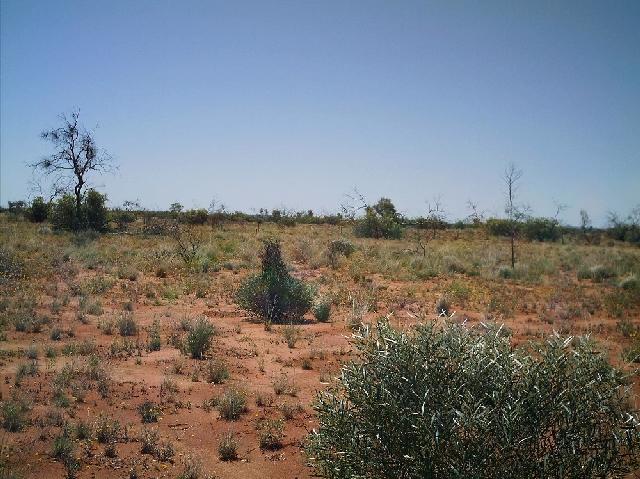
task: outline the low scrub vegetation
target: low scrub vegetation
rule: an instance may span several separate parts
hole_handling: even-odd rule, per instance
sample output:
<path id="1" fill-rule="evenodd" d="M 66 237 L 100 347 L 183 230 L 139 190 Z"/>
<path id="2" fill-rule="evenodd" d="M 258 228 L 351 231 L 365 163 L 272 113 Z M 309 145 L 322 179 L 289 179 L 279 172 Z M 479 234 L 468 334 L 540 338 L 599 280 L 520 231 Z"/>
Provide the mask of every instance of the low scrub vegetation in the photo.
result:
<path id="1" fill-rule="evenodd" d="M 239 305 L 246 310 L 268 323 L 280 323 L 290 320 L 298 320 L 312 307 L 314 294 L 311 288 L 301 281 L 291 276 L 282 258 L 280 242 L 270 240 L 265 242 L 262 254 L 262 273 L 251 277 L 244 281 L 237 293 L 236 298 Z"/>
<path id="2" fill-rule="evenodd" d="M 637 467 L 640 456 L 640 422 L 630 409 L 626 394 L 626 378 L 609 363 L 589 339 L 552 337 L 546 342 L 527 349 L 511 347 L 508 339 L 492 330 L 477 332 L 455 325 L 446 326 L 420 325 L 411 333 L 397 331 L 381 320 L 374 330 L 362 330 L 357 345 L 362 358 L 344 367 L 338 386 L 318 397 L 319 428 L 309 437 L 308 452 L 316 469 L 326 477 L 422 478 L 427 477 L 468 478 L 516 477 L 521 478 L 559 477 L 576 479 L 621 476 Z"/>

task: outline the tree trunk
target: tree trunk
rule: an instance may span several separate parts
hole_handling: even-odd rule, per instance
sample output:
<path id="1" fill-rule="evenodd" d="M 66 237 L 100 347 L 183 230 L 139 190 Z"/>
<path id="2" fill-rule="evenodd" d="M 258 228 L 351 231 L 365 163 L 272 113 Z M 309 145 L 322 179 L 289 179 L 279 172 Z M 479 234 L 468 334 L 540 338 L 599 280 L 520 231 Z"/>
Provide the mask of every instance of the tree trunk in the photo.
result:
<path id="1" fill-rule="evenodd" d="M 83 183 L 79 183 L 75 186 L 74 191 L 76 199 L 76 216 L 74 228 L 76 230 L 80 229 L 81 219 L 82 215 L 81 214 L 81 192 Z"/>
<path id="2" fill-rule="evenodd" d="M 511 264 L 513 270 L 515 267 L 515 234 L 512 233 L 511 238 Z"/>

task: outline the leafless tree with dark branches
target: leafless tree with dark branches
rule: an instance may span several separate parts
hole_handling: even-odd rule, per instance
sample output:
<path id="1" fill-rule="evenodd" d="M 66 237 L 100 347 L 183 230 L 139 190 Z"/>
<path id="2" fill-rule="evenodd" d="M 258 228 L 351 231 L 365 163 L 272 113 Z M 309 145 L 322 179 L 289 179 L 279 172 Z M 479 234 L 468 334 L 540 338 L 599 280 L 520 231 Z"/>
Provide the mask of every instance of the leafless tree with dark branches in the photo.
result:
<path id="1" fill-rule="evenodd" d="M 76 212 L 80 213 L 83 191 L 87 181 L 87 175 L 92 172 L 103 172 L 110 171 L 114 166 L 110 155 L 96 146 L 93 132 L 85 128 L 79 124 L 79 110 L 75 110 L 68 116 L 64 114 L 59 117 L 63 126 L 41 132 L 41 138 L 51 143 L 55 150 L 52 154 L 30 165 L 36 174 L 38 172 L 52 179 L 52 198 L 69 190 L 73 187 L 76 203 Z"/>
<path id="2" fill-rule="evenodd" d="M 522 170 L 518 169 L 513 163 L 510 163 L 505 170 L 503 175 L 503 179 L 506 189 L 505 193 L 506 199 L 505 211 L 509 222 L 509 232 L 511 247 L 511 267 L 515 269 L 515 243 L 518 231 L 518 223 L 525 218 L 528 208 L 517 203 L 517 194 L 523 174 Z"/>

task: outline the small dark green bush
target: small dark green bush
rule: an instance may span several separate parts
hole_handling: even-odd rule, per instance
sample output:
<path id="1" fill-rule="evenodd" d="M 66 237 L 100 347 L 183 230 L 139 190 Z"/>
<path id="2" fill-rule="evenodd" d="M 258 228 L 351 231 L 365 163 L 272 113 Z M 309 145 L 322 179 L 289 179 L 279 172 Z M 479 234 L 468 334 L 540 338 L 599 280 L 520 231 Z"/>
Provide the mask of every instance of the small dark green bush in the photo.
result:
<path id="1" fill-rule="evenodd" d="M 198 318 L 192 326 L 187 335 L 185 347 L 186 351 L 195 359 L 201 359 L 210 347 L 212 339 L 216 332 L 214 325 L 209 322 L 206 318 Z"/>
<path id="2" fill-rule="evenodd" d="M 29 219 L 33 222 L 38 223 L 42 223 L 47 219 L 49 212 L 49 206 L 42 197 L 36 197 L 32 202 L 29 212 Z"/>
<path id="3" fill-rule="evenodd" d="M 55 230 L 79 230 L 82 222 L 76 210 L 76 201 L 73 195 L 66 194 L 53 204 L 51 214 L 51 222 Z"/>
<path id="4" fill-rule="evenodd" d="M 83 208 L 85 227 L 92 230 L 100 232 L 106 230 L 108 223 L 108 213 L 105 205 L 106 201 L 106 196 L 93 189 L 89 189 L 86 193 L 83 204 Z"/>
<path id="5" fill-rule="evenodd" d="M 262 271 L 260 275 L 253 276 L 244 281 L 237 293 L 236 298 L 239 305 L 245 310 L 269 323 L 281 323 L 286 321 L 299 319 L 311 308 L 314 294 L 311 288 L 301 281 L 293 277 L 288 273 L 287 268 L 282 258 L 280 244 L 276 241 L 266 241 L 262 255 Z"/>
<path id="6" fill-rule="evenodd" d="M 122 312 L 117 322 L 119 332 L 121 336 L 134 336 L 138 334 L 138 327 L 136 322 L 131 312 Z"/>
<path id="7" fill-rule="evenodd" d="M 507 219 L 490 218 L 486 221 L 485 226 L 489 234 L 495 236 L 502 236 L 507 237 L 511 236 L 513 227 L 519 229 L 520 225 L 516 223 L 515 225 Z"/>
<path id="8" fill-rule="evenodd" d="M 186 211 L 183 215 L 184 221 L 190 224 L 201 225 L 207 222 L 208 218 L 208 214 L 207 210 L 203 209 L 195 209 Z"/>
<path id="9" fill-rule="evenodd" d="M 2 414 L 2 427 L 9 432 L 17 432 L 22 430 L 27 424 L 27 413 L 29 408 L 24 401 L 14 400 L 9 400 L 2 403 L 0 410 Z"/>
<path id="10" fill-rule="evenodd" d="M 355 250 L 354 245 L 349 241 L 345 239 L 338 239 L 330 242 L 328 248 L 328 253 L 329 261 L 332 267 L 336 267 L 338 263 L 338 258 L 342 255 L 348 258 Z"/>
<path id="11" fill-rule="evenodd" d="M 117 441 L 120 435 L 121 426 L 118 420 L 113 419 L 107 416 L 101 414 L 97 420 L 94 428 L 98 442 L 104 444 L 112 443 Z"/>
<path id="12" fill-rule="evenodd" d="M 331 312 L 331 301 L 327 300 L 324 300 L 317 303 L 313 308 L 313 313 L 316 320 L 320 322 L 328 322 L 330 318 Z"/>
<path id="13" fill-rule="evenodd" d="M 148 350 L 151 351 L 159 351 L 161 348 L 160 323 L 156 318 L 153 323 L 149 331 Z"/>
<path id="14" fill-rule="evenodd" d="M 160 407 L 156 404 L 150 401 L 146 401 L 140 405 L 138 409 L 140 415 L 143 423 L 152 423 L 157 422 L 161 412 Z"/>
<path id="15" fill-rule="evenodd" d="M 507 338 L 493 332 L 476 332 L 461 325 L 424 324 L 409 332 L 396 330 L 382 320 L 373 331 L 363 330 L 357 343 L 360 359 L 343 367 L 342 375 L 334 388 L 319 395 L 316 406 L 320 426 L 309 438 L 307 451 L 318 472 L 326 478 L 362 477 L 373 478 L 570 478 L 581 479 L 624 476 L 638 466 L 640 459 L 640 421 L 630 408 L 628 379 L 609 364 L 590 339 L 551 337 L 543 344 L 514 348 Z"/>
<path id="16" fill-rule="evenodd" d="M 562 234 L 561 227 L 556 219 L 550 218 L 528 218 L 521 226 L 524 235 L 528 240 L 545 241 L 555 241 L 559 240 Z"/>

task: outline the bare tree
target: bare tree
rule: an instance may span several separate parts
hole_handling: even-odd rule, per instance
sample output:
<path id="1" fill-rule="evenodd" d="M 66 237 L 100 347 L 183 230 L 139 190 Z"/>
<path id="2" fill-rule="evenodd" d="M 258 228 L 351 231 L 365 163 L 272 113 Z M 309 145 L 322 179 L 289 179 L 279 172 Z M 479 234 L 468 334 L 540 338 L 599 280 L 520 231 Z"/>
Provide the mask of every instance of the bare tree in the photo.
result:
<path id="1" fill-rule="evenodd" d="M 476 203 L 471 200 L 467 200 L 467 208 L 471 213 L 466 217 L 466 221 L 474 226 L 480 224 L 484 219 L 485 214 L 484 210 L 479 210 L 477 203 Z"/>
<path id="2" fill-rule="evenodd" d="M 518 231 L 518 224 L 526 215 L 527 207 L 517 204 L 517 194 L 522 176 L 523 172 L 512 163 L 510 163 L 505 170 L 503 175 L 503 179 L 506 189 L 505 193 L 506 199 L 505 210 L 509 224 L 509 232 L 511 248 L 511 263 L 512 269 L 515 268 L 515 243 Z"/>
<path id="3" fill-rule="evenodd" d="M 79 123 L 79 109 L 72 112 L 70 116 L 64 114 L 60 116 L 62 127 L 43 131 L 40 136 L 43 140 L 51 142 L 56 151 L 50 155 L 30 165 L 37 172 L 52 178 L 52 189 L 55 196 L 73 188 L 76 204 L 76 213 L 80 214 L 83 191 L 87 181 L 87 175 L 91 172 L 103 172 L 108 171 L 113 167 L 112 158 L 106 152 L 99 150 L 95 143 L 93 132 L 84 128 Z"/>

